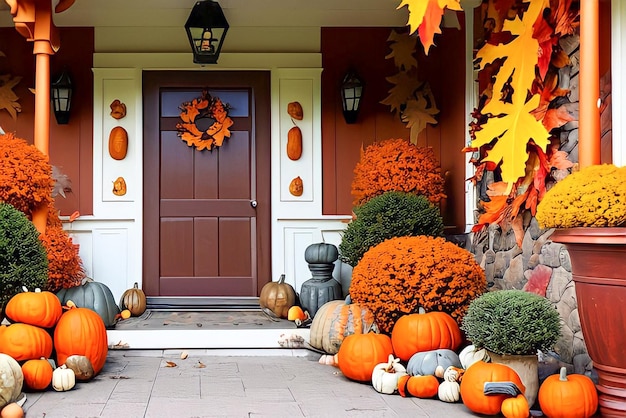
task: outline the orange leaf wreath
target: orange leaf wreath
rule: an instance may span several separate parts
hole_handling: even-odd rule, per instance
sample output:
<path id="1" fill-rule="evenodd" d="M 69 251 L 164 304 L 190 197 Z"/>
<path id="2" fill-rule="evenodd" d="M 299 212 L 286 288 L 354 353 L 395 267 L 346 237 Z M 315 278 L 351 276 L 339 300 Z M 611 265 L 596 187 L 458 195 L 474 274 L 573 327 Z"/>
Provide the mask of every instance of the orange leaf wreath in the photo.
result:
<path id="1" fill-rule="evenodd" d="M 178 136 L 191 147 L 194 145 L 199 152 L 205 149 L 212 151 L 214 147 L 218 147 L 222 146 L 224 139 L 231 136 L 229 128 L 233 125 L 233 121 L 228 115 L 228 110 L 229 106 L 222 103 L 221 99 L 211 96 L 207 90 L 203 90 L 201 97 L 193 99 L 192 101 L 183 103 L 180 107 L 181 111 L 180 116 L 182 123 L 177 123 Z M 201 131 L 197 125 L 197 121 L 203 119 L 210 119 L 214 121 L 205 131 Z"/>

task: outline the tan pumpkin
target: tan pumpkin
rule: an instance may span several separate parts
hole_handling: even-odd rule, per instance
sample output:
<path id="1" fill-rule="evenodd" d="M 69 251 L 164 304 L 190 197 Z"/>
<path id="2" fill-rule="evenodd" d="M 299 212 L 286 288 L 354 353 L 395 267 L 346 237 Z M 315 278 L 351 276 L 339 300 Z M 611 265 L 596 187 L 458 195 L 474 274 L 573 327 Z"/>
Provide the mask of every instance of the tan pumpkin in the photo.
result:
<path id="1" fill-rule="evenodd" d="M 19 397 L 22 391 L 23 385 L 23 375 L 22 370 L 18 362 L 9 355 L 0 353 L 0 410 L 6 405 L 16 401 Z"/>
<path id="2" fill-rule="evenodd" d="M 356 303 L 347 304 L 342 300 L 335 300 L 326 303 L 319 308 L 314 317 L 310 329 L 310 345 L 327 353 L 334 354 L 338 352 L 342 342 L 348 335 L 357 334 L 364 334 L 371 331 L 378 332 L 373 313 L 366 308 Z"/>
<path id="3" fill-rule="evenodd" d="M 288 131 L 287 152 L 287 156 L 292 160 L 297 160 L 301 158 L 302 152 L 302 133 L 299 127 L 295 126 Z"/>
<path id="4" fill-rule="evenodd" d="M 128 133 L 124 128 L 120 126 L 116 126 L 110 132 L 108 145 L 109 149 L 109 153 L 112 158 L 116 160 L 122 160 L 126 157 L 128 146 Z"/>
<path id="5" fill-rule="evenodd" d="M 278 317 L 287 319 L 290 308 L 295 305 L 296 297 L 295 291 L 291 285 L 285 282 L 285 276 L 283 273 L 277 282 L 271 282 L 264 285 L 260 293 L 259 302 L 261 308 L 266 308 L 270 310 Z"/>
<path id="6" fill-rule="evenodd" d="M 135 282 L 133 288 L 126 290 L 122 295 L 119 306 L 120 310 L 128 309 L 132 316 L 140 316 L 145 312 L 146 308 L 146 296 L 142 289 L 137 288 L 139 283 Z"/>
<path id="7" fill-rule="evenodd" d="M 95 374 L 93 367 L 90 360 L 86 356 L 80 355 L 70 355 L 65 361 L 65 366 L 73 371 L 75 380 L 83 381 L 87 381 L 91 379 Z"/>

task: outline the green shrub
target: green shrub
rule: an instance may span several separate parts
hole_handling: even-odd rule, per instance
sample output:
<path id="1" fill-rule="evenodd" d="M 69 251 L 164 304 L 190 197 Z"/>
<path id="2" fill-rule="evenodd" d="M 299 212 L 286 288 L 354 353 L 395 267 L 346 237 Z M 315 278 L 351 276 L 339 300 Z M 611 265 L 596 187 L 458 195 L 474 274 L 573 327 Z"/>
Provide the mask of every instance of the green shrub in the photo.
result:
<path id="1" fill-rule="evenodd" d="M 352 221 L 344 232 L 339 248 L 341 261 L 355 267 L 367 250 L 387 239 L 396 237 L 425 235 L 430 236 L 442 236 L 444 229 L 443 221 L 439 209 L 431 204 L 425 197 L 405 192 L 391 191 L 372 198 L 361 206 L 354 209 L 356 219 Z"/>
<path id="2" fill-rule="evenodd" d="M 496 290 L 484 294 L 471 302 L 460 327 L 466 334 L 467 338 L 478 348 L 484 348 L 492 352 L 503 355 L 521 355 L 536 354 L 537 350 L 551 350 L 561 334 L 561 327 L 559 314 L 549 301 L 545 298 L 536 294 L 520 290 Z"/>
<path id="3" fill-rule="evenodd" d="M 23 213 L 7 203 L 0 202 L 0 311 L 3 311 L 5 305 L 11 297 L 20 292 L 23 285 L 32 291 L 36 288 L 44 289 L 48 279 L 48 264 L 46 251 L 39 238 L 39 233 L 29 219 Z"/>

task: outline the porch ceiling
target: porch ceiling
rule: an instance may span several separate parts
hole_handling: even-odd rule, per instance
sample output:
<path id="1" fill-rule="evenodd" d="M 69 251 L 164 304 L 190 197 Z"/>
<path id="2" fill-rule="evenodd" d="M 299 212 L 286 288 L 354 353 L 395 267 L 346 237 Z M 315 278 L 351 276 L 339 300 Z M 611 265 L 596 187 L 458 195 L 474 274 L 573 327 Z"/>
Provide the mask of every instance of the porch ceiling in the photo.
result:
<path id="1" fill-rule="evenodd" d="M 275 27 L 382 26 L 386 27 L 403 26 L 407 23 L 408 13 L 406 7 L 396 10 L 401 0 L 223 0 L 219 0 L 231 27 Z M 54 16 L 56 26 L 131 27 L 183 27 L 195 0 L 78 0 L 69 10 Z M 9 8 L 4 0 L 0 0 L 0 26 L 13 26 Z"/>

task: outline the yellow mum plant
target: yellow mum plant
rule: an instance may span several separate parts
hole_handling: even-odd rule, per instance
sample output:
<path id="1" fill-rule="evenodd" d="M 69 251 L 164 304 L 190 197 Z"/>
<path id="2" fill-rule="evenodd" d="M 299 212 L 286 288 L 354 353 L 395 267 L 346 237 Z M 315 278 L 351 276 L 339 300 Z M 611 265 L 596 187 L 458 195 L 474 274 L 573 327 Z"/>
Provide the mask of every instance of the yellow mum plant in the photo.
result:
<path id="1" fill-rule="evenodd" d="M 605 227 L 613 227 L 626 225 L 626 167 L 617 167 L 612 164 L 604 164 L 600 165 L 593 165 L 571 174 L 559 182 L 547 192 L 537 208 L 536 218 L 541 228 Z"/>

